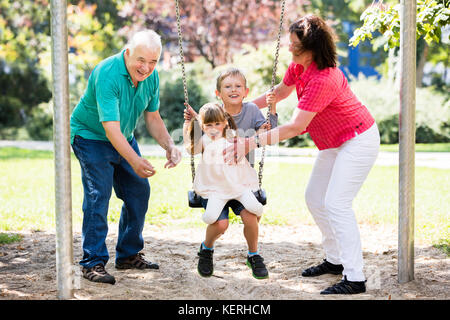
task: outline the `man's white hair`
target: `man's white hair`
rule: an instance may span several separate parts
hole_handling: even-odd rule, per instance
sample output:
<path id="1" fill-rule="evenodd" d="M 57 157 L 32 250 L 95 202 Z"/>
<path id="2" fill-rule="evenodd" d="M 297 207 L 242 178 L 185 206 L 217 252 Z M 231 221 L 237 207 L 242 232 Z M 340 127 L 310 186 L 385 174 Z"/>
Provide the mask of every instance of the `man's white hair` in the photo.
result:
<path id="1" fill-rule="evenodd" d="M 137 46 L 142 45 L 154 52 L 161 54 L 162 49 L 161 38 L 155 31 L 147 29 L 148 30 L 143 30 L 135 33 L 131 38 L 126 46 L 130 50 L 130 54 L 132 54 L 134 50 Z"/>

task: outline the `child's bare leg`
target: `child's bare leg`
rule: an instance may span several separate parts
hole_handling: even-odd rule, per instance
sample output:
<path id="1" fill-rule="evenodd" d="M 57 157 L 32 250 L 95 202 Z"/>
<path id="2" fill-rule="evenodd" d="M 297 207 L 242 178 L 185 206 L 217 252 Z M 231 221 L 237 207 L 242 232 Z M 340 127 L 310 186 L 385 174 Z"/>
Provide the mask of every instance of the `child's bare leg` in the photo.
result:
<path id="1" fill-rule="evenodd" d="M 209 248 L 213 248 L 215 241 L 223 234 L 224 234 L 228 227 L 228 219 L 225 219 L 217 221 L 216 222 L 207 226 L 205 239 L 204 244 L 205 246 Z"/>
<path id="2" fill-rule="evenodd" d="M 245 209 L 240 212 L 240 215 L 244 225 L 244 236 L 246 239 L 248 246 L 248 252 L 257 252 L 258 250 L 259 223 L 260 217 L 258 217 L 254 214 Z"/>

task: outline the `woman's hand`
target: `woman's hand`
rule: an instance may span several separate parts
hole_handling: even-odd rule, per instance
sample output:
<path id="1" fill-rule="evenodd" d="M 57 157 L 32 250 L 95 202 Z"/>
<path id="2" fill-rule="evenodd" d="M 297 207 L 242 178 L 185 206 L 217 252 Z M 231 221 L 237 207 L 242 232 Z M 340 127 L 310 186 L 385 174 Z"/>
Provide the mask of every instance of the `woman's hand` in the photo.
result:
<path id="1" fill-rule="evenodd" d="M 225 163 L 231 165 L 236 164 L 250 151 L 249 146 L 249 138 L 234 137 L 231 143 L 232 144 L 225 148 L 223 152 L 224 160 Z"/>
<path id="2" fill-rule="evenodd" d="M 265 131 L 271 130 L 271 126 L 270 122 L 266 122 L 262 125 L 261 125 L 257 131 L 258 134 Z"/>
<path id="3" fill-rule="evenodd" d="M 266 101 L 267 105 L 270 105 L 271 107 L 275 107 L 277 102 L 276 99 L 275 93 L 272 91 L 267 93 L 266 94 Z"/>
<path id="4" fill-rule="evenodd" d="M 185 122 L 190 122 L 192 119 L 197 117 L 197 113 L 195 111 L 190 105 L 185 103 L 186 108 L 184 110 L 184 116 Z"/>

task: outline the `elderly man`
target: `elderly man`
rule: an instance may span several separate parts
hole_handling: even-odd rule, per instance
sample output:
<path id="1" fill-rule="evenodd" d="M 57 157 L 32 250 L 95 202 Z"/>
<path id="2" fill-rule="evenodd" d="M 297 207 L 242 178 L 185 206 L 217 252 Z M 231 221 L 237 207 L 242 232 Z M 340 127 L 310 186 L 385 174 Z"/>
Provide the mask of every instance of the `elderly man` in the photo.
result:
<path id="1" fill-rule="evenodd" d="M 82 237 L 83 257 L 80 263 L 83 268 L 83 276 L 90 281 L 114 284 L 115 278 L 106 272 L 105 267 L 109 257 L 105 241 L 108 230 L 107 216 L 110 197 L 113 188 L 118 198 L 123 200 L 116 251 L 115 267 L 119 269 L 137 268 L 142 269 L 159 269 L 158 265 L 144 259 L 142 251 L 144 244 L 142 234 L 150 193 L 150 186 L 147 179 L 157 173 L 151 163 L 142 157 L 133 134 L 139 118 L 143 112 L 148 131 L 166 151 L 167 162 L 164 167 L 171 168 L 177 165 L 181 159 L 181 153 L 175 146 L 159 114 L 159 79 L 156 67 L 162 50 L 160 37 L 153 31 L 147 30 L 135 33 L 125 50 L 100 62 L 91 73 L 85 93 L 71 115 L 71 143 L 75 154 L 80 163 L 84 193 Z"/>

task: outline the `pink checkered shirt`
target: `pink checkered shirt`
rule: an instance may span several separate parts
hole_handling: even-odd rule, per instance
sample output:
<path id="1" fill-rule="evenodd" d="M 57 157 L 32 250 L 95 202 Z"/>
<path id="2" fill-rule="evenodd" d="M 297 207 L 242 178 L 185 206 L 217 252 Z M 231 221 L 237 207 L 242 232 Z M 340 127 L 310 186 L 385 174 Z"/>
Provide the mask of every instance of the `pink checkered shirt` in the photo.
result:
<path id="1" fill-rule="evenodd" d="M 338 147 L 346 141 L 363 132 L 369 128 L 374 124 L 374 119 L 371 115 L 368 110 L 357 98 L 352 92 L 344 75 L 339 68 L 326 68 L 318 71 L 316 63 L 312 62 L 305 72 L 302 65 L 291 63 L 288 68 L 284 77 L 283 81 L 285 85 L 290 86 L 295 84 L 298 100 L 298 108 L 303 110 L 317 113 L 308 126 L 305 132 L 309 132 L 312 139 L 319 150 Z"/>

